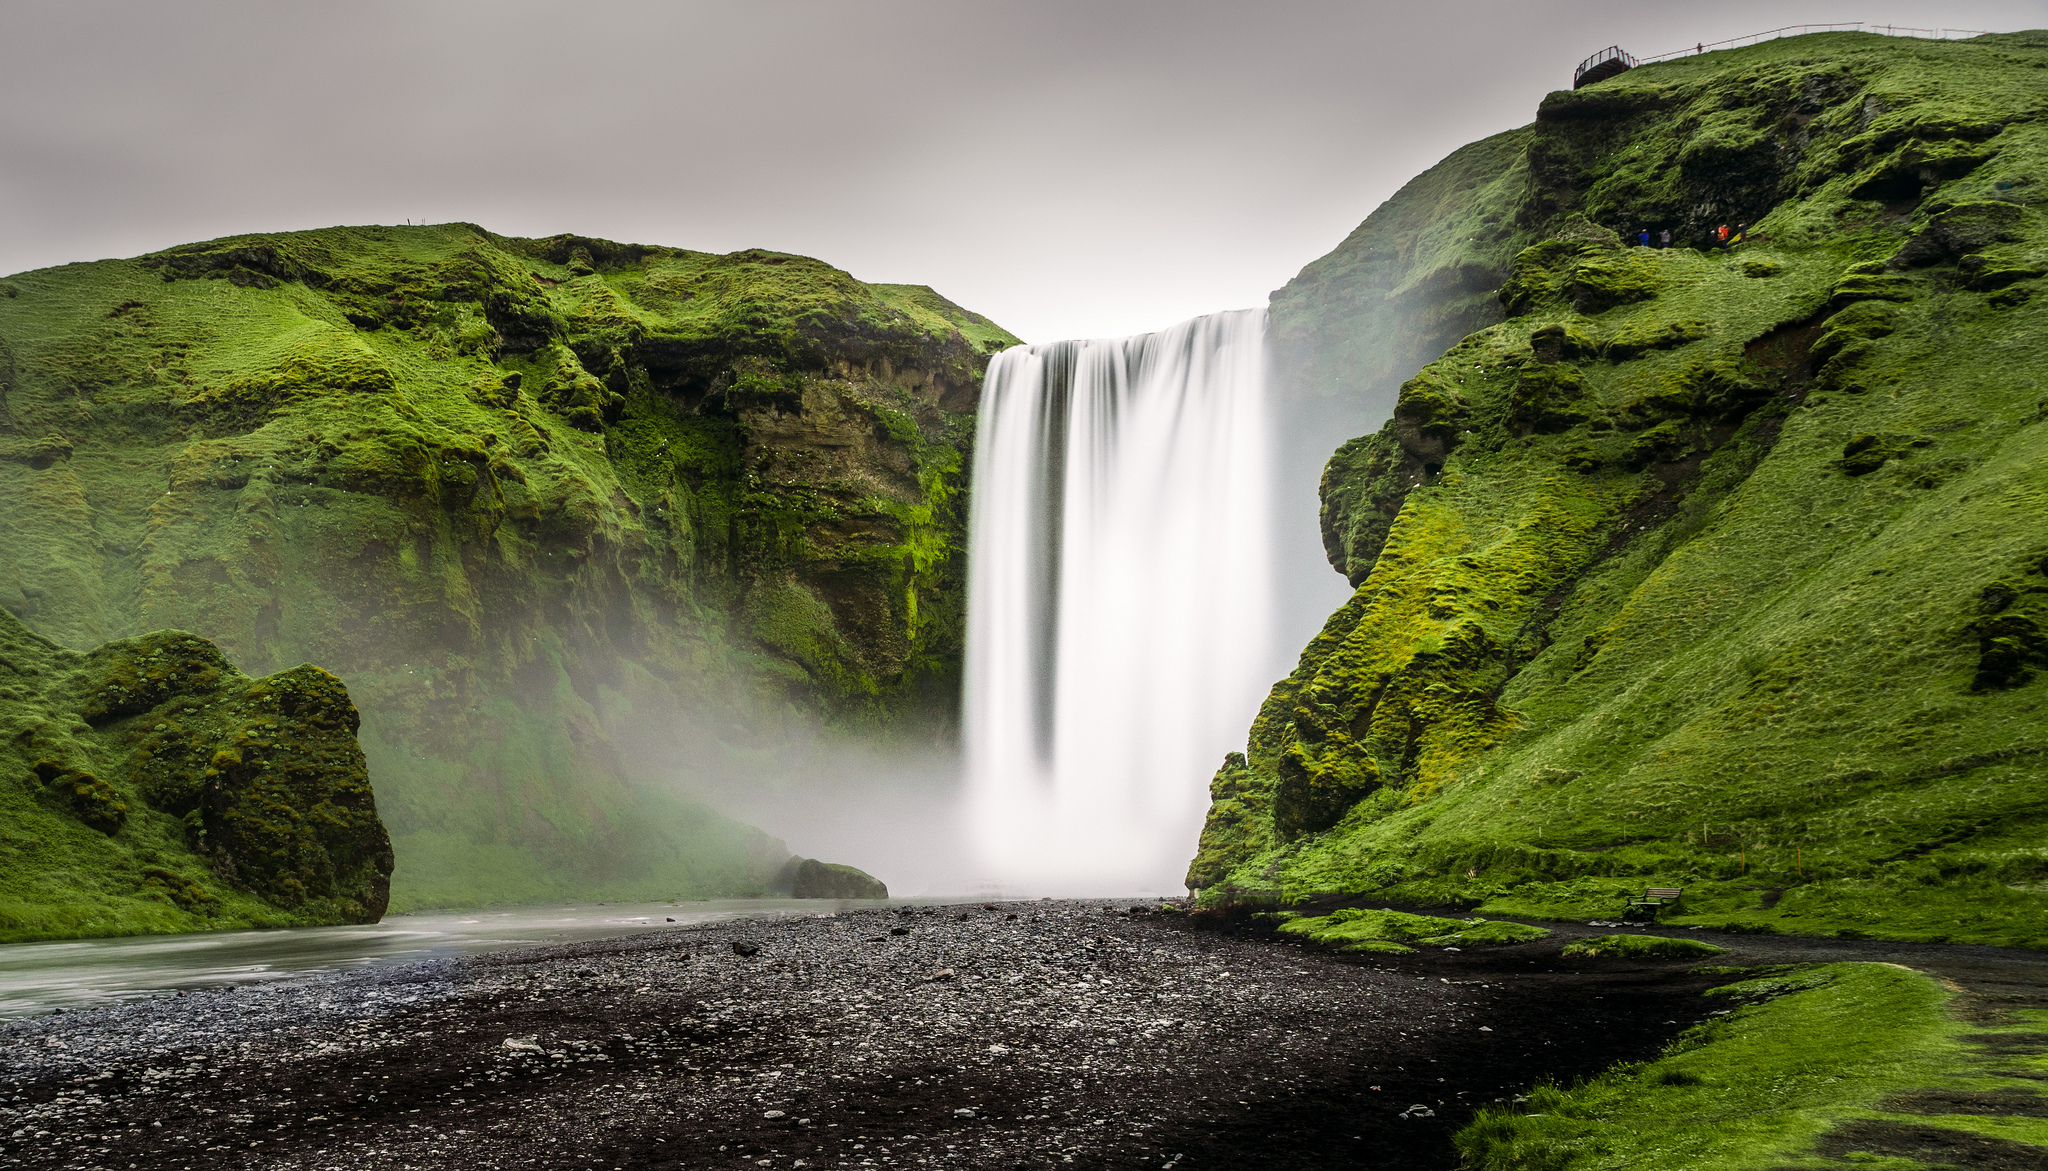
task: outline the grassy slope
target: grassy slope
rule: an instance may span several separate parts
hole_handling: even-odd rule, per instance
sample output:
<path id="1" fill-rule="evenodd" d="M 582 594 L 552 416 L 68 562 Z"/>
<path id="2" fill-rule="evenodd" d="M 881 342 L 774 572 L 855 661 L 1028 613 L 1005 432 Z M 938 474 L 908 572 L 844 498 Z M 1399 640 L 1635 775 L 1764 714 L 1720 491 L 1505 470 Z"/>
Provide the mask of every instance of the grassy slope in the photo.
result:
<path id="1" fill-rule="evenodd" d="M 0 542 L 0 604 L 74 648 L 169 625 L 204 633 L 252 672 L 312 660 L 344 676 L 364 713 L 363 744 L 400 855 L 393 906 L 750 890 L 783 859 L 778 844 L 655 785 L 613 743 L 625 727 L 668 726 L 694 744 L 673 771 L 714 773 L 826 717 L 865 731 L 943 726 L 962 636 L 965 456 L 980 365 L 1012 337 L 922 287 L 870 287 L 816 260 L 758 251 L 721 256 L 576 238 L 509 240 L 467 225 L 329 230 L 213 241 L 153 256 L 24 273 L 0 283 L 0 497 L 11 504 Z"/>
<path id="2" fill-rule="evenodd" d="M 2048 1146 L 2048 1124 L 2036 1118 L 1966 1114 L 1898 1114 L 1883 1109 L 1888 1095 L 1916 1090 L 2019 1094 L 2036 1101 L 2037 1078 L 2048 1069 L 2039 1057 L 2003 1056 L 1989 1069 L 1976 1063 L 1963 1035 L 1985 1032 L 1946 1013 L 1949 997 L 1932 978 L 1887 964 L 1838 964 L 1781 971 L 1709 992 L 1732 1002 L 1733 1014 L 1687 1032 L 1657 1061 L 1617 1068 L 1577 1087 L 1539 1086 L 1520 1110 L 1484 1110 L 1457 1138 L 1468 1165 L 1479 1171 L 1530 1169 L 1589 1171 L 1645 1167 L 1689 1171 L 1843 1166 L 1813 1151 L 1829 1129 L 1866 1120 L 1948 1128 L 2036 1146 Z M 1848 1151 L 1856 1165 L 1909 1167 L 1921 1164 Z M 1999 1031 L 2033 1031 L 2041 1014 L 2033 1009 Z M 1837 1144 L 1854 1148 L 1853 1128 Z"/>
<path id="3" fill-rule="evenodd" d="M 2041 390 L 2048 224 L 2033 206 L 2048 150 L 2041 97 L 2048 38 L 2034 33 L 1949 45 L 1839 34 L 1791 39 L 1637 71 L 1577 94 L 1553 95 L 1529 135 L 1518 221 L 1546 243 L 1521 253 L 1507 283 L 1515 317 L 1472 335 L 1405 385 L 1393 423 L 1338 453 L 1325 479 L 1333 563 L 1370 573 L 1261 711 L 1247 757 L 1227 761 L 1191 880 L 1216 891 L 1358 892 L 1514 914 L 1602 916 L 1646 882 L 1687 886 L 1682 923 L 2048 945 L 2048 771 L 2042 764 L 2048 613 L 2048 440 Z M 1598 223 L 1675 227 L 1683 240 L 1719 218 L 1753 220 L 1767 237 L 1732 254 L 1621 249 Z M 1555 336 L 1545 364 L 1530 341 L 1545 326 Z"/>

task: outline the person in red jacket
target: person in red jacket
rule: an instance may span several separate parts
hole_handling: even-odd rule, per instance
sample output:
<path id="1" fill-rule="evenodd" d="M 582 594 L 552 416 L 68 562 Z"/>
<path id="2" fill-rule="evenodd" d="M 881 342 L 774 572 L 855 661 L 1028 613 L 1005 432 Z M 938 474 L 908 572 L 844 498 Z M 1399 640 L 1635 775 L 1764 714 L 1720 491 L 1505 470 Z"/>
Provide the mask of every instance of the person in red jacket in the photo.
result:
<path id="1" fill-rule="evenodd" d="M 1719 226 L 1716 232 L 1716 242 L 1718 246 L 1725 248 L 1728 244 L 1730 231 L 1726 224 Z"/>

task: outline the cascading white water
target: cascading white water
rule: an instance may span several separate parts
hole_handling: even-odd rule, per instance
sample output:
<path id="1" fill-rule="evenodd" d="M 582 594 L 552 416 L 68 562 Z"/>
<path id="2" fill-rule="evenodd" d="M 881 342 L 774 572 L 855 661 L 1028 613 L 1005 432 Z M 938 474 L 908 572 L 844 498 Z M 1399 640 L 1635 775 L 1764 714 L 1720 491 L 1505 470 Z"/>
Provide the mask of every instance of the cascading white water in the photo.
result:
<path id="1" fill-rule="evenodd" d="M 965 730 L 971 820 L 988 878 L 1017 894 L 1119 894 L 1178 890 L 1207 806 L 1207 780 L 1226 751 L 1239 747 L 1271 674 L 1270 438 L 1265 386 L 1263 309 L 1207 315 L 1152 335 L 1012 348 L 991 360 L 981 401 L 973 483 Z"/>

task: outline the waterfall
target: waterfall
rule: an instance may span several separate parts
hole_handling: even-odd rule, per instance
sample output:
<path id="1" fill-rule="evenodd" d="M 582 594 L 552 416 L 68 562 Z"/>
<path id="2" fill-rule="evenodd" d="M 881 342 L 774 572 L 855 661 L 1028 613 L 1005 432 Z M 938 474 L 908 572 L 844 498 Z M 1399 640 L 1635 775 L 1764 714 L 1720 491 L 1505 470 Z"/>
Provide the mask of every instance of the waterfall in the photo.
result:
<path id="1" fill-rule="evenodd" d="M 965 727 L 970 821 L 988 878 L 1012 894 L 1118 894 L 1178 891 L 1208 804 L 1207 781 L 1227 750 L 1237 749 L 1273 674 L 1269 448 L 1263 309 L 1204 316 L 1155 334 L 1010 348 L 992 359 L 983 388 L 973 477 Z"/>

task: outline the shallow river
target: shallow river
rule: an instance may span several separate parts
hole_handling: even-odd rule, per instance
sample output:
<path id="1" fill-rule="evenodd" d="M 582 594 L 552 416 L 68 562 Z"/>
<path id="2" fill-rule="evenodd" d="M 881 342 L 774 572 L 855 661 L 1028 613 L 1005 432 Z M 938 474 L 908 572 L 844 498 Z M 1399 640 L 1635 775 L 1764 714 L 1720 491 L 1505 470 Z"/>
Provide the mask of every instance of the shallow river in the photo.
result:
<path id="1" fill-rule="evenodd" d="M 774 899 L 695 902 L 522 907 L 463 913 L 437 912 L 389 916 L 376 925 L 222 932 L 59 941 L 0 945 L 0 1019 L 106 1002 L 162 994 L 171 990 L 259 982 L 340 969 L 606 937 L 745 916 L 826 914 L 845 907 L 878 905 L 870 902 Z"/>

